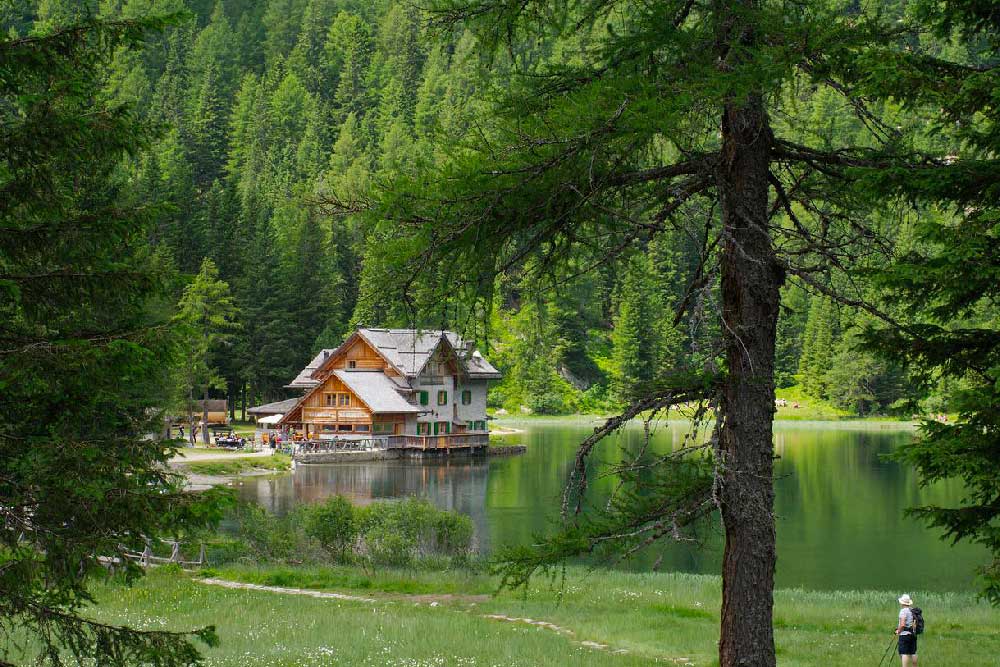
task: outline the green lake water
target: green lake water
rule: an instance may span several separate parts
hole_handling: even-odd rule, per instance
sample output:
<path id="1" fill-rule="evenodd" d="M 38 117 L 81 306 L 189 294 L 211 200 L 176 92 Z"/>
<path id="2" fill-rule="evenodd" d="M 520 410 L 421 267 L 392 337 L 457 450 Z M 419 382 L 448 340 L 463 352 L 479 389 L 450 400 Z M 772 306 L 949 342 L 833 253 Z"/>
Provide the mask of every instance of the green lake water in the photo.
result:
<path id="1" fill-rule="evenodd" d="M 879 457 L 913 438 L 914 431 L 897 424 L 824 422 L 777 422 L 775 426 L 778 586 L 818 589 L 881 589 L 895 591 L 954 591 L 974 589 L 974 568 L 985 561 L 985 551 L 975 546 L 945 544 L 933 530 L 903 516 L 906 507 L 931 503 L 954 503 L 962 488 L 950 483 L 922 489 L 914 472 Z M 596 424 L 579 418 L 500 422 L 524 431 L 504 441 L 528 445 L 527 453 L 517 457 L 430 459 L 300 467 L 290 475 L 241 479 L 240 494 L 280 513 L 301 502 L 314 502 L 333 494 L 344 494 L 359 502 L 412 495 L 427 497 L 438 506 L 469 514 L 476 524 L 478 547 L 485 552 L 498 545 L 523 542 L 551 527 L 557 516 L 559 499 L 577 445 Z M 718 526 L 705 528 L 702 547 L 665 543 L 618 567 L 647 569 L 659 559 L 659 569 L 718 574 L 721 561 L 721 535 Z M 606 461 L 620 460 L 623 449 L 634 451 L 643 444 L 643 429 L 638 424 L 603 442 L 597 456 Z M 650 445 L 657 451 L 667 451 L 681 441 L 689 426 L 683 422 L 668 422 L 655 427 Z M 609 492 L 614 481 L 606 478 L 591 485 L 596 499 Z"/>

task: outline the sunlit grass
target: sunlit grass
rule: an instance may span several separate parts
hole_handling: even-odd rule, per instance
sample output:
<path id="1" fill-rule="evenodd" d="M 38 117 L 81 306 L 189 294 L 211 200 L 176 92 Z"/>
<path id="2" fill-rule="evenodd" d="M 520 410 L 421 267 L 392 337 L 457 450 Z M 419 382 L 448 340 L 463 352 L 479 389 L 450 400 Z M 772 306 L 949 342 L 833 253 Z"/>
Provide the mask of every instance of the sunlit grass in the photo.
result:
<path id="1" fill-rule="evenodd" d="M 536 580 L 526 596 L 510 591 L 488 599 L 481 596 L 496 585 L 490 577 L 462 572 L 382 571 L 368 574 L 349 568 L 232 568 L 215 571 L 214 575 L 272 585 L 322 589 L 377 598 L 369 603 L 220 588 L 197 583 L 183 575 L 155 572 L 132 589 L 109 584 L 100 588 L 94 613 L 102 619 L 148 627 L 186 628 L 215 623 L 222 639 L 221 647 L 204 651 L 210 666 L 404 665 L 409 667 L 465 665 L 637 665 L 670 664 L 679 657 L 705 666 L 715 665 L 719 620 L 720 583 L 718 577 L 702 575 L 569 570 L 565 581 Z M 897 611 L 894 594 L 875 592 L 821 592 L 782 589 L 775 595 L 775 626 L 780 666 L 875 665 L 891 640 Z M 955 667 L 993 665 L 1000 650 L 1000 613 L 966 594 L 911 593 L 924 610 L 928 625 L 920 645 L 921 664 Z M 566 633 L 518 622 L 490 620 L 486 614 L 547 621 L 572 632 Z M 606 649 L 586 648 L 586 640 L 608 645 Z"/>
<path id="2" fill-rule="evenodd" d="M 237 475 L 242 473 L 260 471 L 286 471 L 291 469 L 291 458 L 283 454 L 274 454 L 266 457 L 239 458 L 234 456 L 232 459 L 195 461 L 178 464 L 183 470 L 195 474 L 219 476 L 228 475 Z"/>

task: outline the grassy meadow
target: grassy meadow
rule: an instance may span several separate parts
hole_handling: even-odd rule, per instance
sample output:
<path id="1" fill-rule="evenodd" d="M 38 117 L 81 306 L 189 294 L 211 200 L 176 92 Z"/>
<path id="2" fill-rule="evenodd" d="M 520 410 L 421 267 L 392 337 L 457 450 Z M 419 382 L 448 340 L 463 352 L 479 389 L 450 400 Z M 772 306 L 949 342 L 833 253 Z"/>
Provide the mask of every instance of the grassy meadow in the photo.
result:
<path id="1" fill-rule="evenodd" d="M 181 470 L 194 474 L 217 476 L 229 476 L 255 472 L 283 472 L 291 469 L 291 456 L 278 453 L 269 456 L 259 457 L 240 457 L 236 455 L 231 455 L 227 458 L 185 462 L 177 464 Z"/>
<path id="2" fill-rule="evenodd" d="M 130 589 L 114 583 L 101 585 L 92 614 L 101 620 L 130 623 L 141 627 L 177 629 L 216 624 L 222 645 L 204 650 L 207 666 L 300 667 L 327 665 L 381 665 L 401 667 L 599 665 L 715 664 L 720 588 L 719 577 L 663 573 L 638 574 L 568 568 L 565 582 L 538 580 L 527 594 L 507 592 L 488 596 L 497 583 L 486 575 L 464 572 L 381 571 L 368 573 L 352 568 L 283 567 L 262 569 L 234 566 L 206 573 L 218 578 L 269 585 L 332 591 L 366 597 L 371 601 L 326 599 L 256 590 L 236 590 L 205 584 L 179 572 L 156 571 Z M 778 590 L 775 601 L 775 627 L 780 666 L 876 665 L 891 639 L 898 607 L 891 593 Z M 976 601 L 972 594 L 913 593 L 928 622 L 920 647 L 920 664 L 977 667 L 994 664 L 1000 651 L 1000 612 Z M 523 619 L 546 622 L 551 625 L 530 624 Z"/>

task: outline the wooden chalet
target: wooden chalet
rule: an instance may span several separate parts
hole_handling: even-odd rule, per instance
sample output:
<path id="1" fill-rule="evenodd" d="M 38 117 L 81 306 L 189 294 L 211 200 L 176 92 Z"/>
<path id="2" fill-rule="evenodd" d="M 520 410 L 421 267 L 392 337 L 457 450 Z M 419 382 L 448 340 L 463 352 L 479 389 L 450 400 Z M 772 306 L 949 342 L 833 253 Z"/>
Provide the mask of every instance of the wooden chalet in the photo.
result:
<path id="1" fill-rule="evenodd" d="M 385 446 L 422 449 L 481 448 L 488 444 L 486 398 L 489 381 L 500 379 L 500 373 L 454 332 L 405 329 L 378 329 L 358 328 L 339 348 L 321 351 L 288 387 L 306 389 L 305 395 L 278 421 L 281 426 L 298 428 L 308 439 L 377 439 Z"/>

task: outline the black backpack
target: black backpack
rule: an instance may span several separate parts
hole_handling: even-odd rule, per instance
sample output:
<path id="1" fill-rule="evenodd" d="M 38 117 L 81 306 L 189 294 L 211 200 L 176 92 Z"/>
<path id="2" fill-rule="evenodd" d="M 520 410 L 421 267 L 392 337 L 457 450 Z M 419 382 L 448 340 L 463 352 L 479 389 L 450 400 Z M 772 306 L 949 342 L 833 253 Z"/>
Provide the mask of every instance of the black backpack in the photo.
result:
<path id="1" fill-rule="evenodd" d="M 921 608 L 914 607 L 910 610 L 913 618 L 912 627 L 912 631 L 917 635 L 923 634 L 925 626 Z"/>

